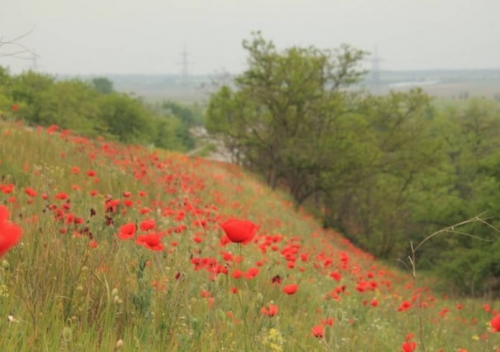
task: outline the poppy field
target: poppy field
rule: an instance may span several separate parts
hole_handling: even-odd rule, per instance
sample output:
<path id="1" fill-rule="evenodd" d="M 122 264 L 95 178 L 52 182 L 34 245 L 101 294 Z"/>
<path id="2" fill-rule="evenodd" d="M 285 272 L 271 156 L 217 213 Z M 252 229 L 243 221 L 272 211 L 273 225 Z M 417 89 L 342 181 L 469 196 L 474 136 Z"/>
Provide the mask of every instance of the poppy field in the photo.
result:
<path id="1" fill-rule="evenodd" d="M 304 210 L 295 211 L 290 197 L 286 193 L 273 192 L 255 177 L 246 173 L 236 166 L 147 148 L 79 137 L 56 126 L 27 130 L 21 124 L 1 123 L 0 128 L 0 310 L 1 351 L 404 351 L 500 351 L 500 302 L 446 296 L 433 289 L 433 278 L 421 278 L 416 264 L 416 276 L 412 275 L 410 261 L 399 258 L 409 266 L 389 266 L 357 248 L 335 231 L 323 229 L 318 221 Z"/>

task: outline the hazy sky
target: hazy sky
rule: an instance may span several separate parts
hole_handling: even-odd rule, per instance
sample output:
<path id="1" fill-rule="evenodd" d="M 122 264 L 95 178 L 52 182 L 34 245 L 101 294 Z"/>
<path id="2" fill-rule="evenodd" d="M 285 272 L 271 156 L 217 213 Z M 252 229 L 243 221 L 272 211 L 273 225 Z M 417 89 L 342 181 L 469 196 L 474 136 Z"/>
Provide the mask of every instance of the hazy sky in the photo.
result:
<path id="1" fill-rule="evenodd" d="M 265 38 L 273 40 L 280 49 L 295 45 L 335 48 L 344 42 L 362 50 L 373 51 L 376 46 L 382 59 L 381 68 L 394 70 L 443 68 L 452 69 L 500 68 L 500 0 L 0 0 L 0 36 L 5 41 L 34 29 L 32 33 L 19 41 L 38 53 L 37 67 L 41 71 L 57 74 L 107 74 L 118 73 L 169 74 L 182 72 L 181 53 L 185 44 L 188 54 L 189 72 L 193 74 L 212 74 L 217 71 L 239 72 L 245 68 L 246 54 L 241 45 L 242 39 L 249 38 L 252 31 L 261 30 Z M 0 65 L 7 66 L 15 73 L 33 66 L 33 61 L 0 57 Z M 2 45 L 0 53 L 8 52 L 15 48 Z"/>

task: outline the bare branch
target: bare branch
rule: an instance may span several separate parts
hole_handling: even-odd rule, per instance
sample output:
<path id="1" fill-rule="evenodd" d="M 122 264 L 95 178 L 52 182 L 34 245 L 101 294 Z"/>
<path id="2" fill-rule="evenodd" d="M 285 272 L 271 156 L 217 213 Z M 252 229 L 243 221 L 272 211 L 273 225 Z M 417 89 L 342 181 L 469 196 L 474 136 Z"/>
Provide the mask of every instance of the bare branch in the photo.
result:
<path id="1" fill-rule="evenodd" d="M 417 245 L 413 251 L 414 254 L 425 242 L 426 242 L 430 239 L 441 233 L 447 232 L 449 233 L 450 232 L 464 235 L 465 233 L 460 232 L 455 230 L 455 227 L 463 226 L 464 225 L 475 222 L 480 222 L 484 223 L 486 221 L 480 217 L 485 214 L 487 213 L 485 212 L 482 213 L 474 217 L 456 224 L 450 226 L 435 232 L 432 234 L 428 236 Z M 475 236 L 468 234 L 467 233 L 468 236 L 476 238 Z M 496 231 L 500 232 L 499 230 L 493 227 Z M 489 240 L 481 239 L 484 241 L 488 241 Z M 492 227 L 491 224 L 490 227 Z"/>
<path id="2" fill-rule="evenodd" d="M 30 49 L 24 45 L 18 42 L 20 40 L 28 36 L 34 31 L 34 26 L 31 30 L 19 36 L 9 40 L 4 40 L 3 37 L 0 37 L 0 50 L 3 46 L 5 48 L 9 48 L 13 51 L 0 52 L 0 57 L 12 57 L 16 58 L 29 60 L 39 56 Z M 18 56 L 24 54 L 29 54 L 29 57 L 25 56 Z"/>

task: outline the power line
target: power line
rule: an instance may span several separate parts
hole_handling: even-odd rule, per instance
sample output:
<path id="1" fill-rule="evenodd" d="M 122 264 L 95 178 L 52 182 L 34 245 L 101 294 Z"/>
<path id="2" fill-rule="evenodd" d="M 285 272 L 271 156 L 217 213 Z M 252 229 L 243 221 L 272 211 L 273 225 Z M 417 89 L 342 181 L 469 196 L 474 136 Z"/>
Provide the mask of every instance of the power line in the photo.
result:
<path id="1" fill-rule="evenodd" d="M 371 68 L 372 88 L 375 92 L 379 92 L 381 87 L 380 72 L 380 62 L 384 60 L 379 57 L 377 47 L 375 46 L 373 54 L 371 56 Z"/>
<path id="2" fill-rule="evenodd" d="M 182 81 L 183 85 L 188 83 L 189 73 L 189 63 L 188 58 L 189 54 L 186 48 L 186 46 L 184 43 L 182 52 L 180 53 L 181 57 L 181 62 L 177 64 L 181 64 L 182 67 L 181 72 Z"/>

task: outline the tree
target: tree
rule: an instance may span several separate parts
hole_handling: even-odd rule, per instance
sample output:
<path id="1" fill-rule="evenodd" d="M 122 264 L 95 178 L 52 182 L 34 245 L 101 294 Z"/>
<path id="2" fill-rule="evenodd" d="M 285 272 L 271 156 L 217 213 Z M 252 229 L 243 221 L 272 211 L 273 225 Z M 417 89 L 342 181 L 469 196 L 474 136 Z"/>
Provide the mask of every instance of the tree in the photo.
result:
<path id="1" fill-rule="evenodd" d="M 194 108 L 185 106 L 172 101 L 162 102 L 162 109 L 166 111 L 167 115 L 173 115 L 180 119 L 186 126 L 191 127 L 202 124 L 203 117 L 200 113 L 194 110 Z"/>
<path id="2" fill-rule="evenodd" d="M 99 118 L 100 109 L 99 104 L 99 93 L 95 91 L 90 84 L 76 79 L 58 82 L 52 85 L 46 90 L 39 93 L 41 98 L 40 117 L 40 123 L 47 125 L 55 124 L 64 129 L 70 129 L 78 132 L 84 135 L 93 136 L 97 134 L 96 130 L 100 123 Z"/>
<path id="3" fill-rule="evenodd" d="M 42 113 L 43 108 L 46 104 L 43 94 L 52 88 L 55 83 L 55 78 L 47 74 L 36 73 L 30 70 L 12 78 L 9 88 L 14 101 L 26 105 L 25 114 L 25 118 L 31 123 L 43 125 L 46 120 Z"/>
<path id="4" fill-rule="evenodd" d="M 206 126 L 211 133 L 221 137 L 225 144 L 236 154 L 239 161 L 252 169 L 265 175 L 267 183 L 274 189 L 282 182 L 292 191 L 297 206 L 321 188 L 320 179 L 322 173 L 328 171 L 328 161 L 331 155 L 328 151 L 334 138 L 337 121 L 347 115 L 349 108 L 348 101 L 352 94 L 344 89 L 359 81 L 364 73 L 357 66 L 365 53 L 346 46 L 333 50 L 320 50 L 313 47 L 306 48 L 294 47 L 279 52 L 271 41 L 267 41 L 258 33 L 254 33 L 251 41 L 243 41 L 243 47 L 249 52 L 248 69 L 234 80 L 234 89 L 226 85 L 211 97 L 206 116 Z"/>
<path id="5" fill-rule="evenodd" d="M 100 118 L 106 125 L 110 134 L 117 136 L 120 141 L 127 143 L 137 143 L 141 141 L 146 141 L 151 140 L 154 135 L 152 122 L 142 104 L 140 100 L 132 98 L 124 94 L 114 93 L 102 96 L 101 105 Z"/>
<path id="6" fill-rule="evenodd" d="M 114 91 L 113 82 L 110 80 L 104 77 L 97 77 L 93 79 L 92 80 L 92 84 L 94 88 L 95 89 L 102 94 L 106 95 L 111 93 Z"/>

